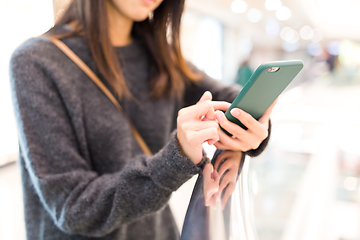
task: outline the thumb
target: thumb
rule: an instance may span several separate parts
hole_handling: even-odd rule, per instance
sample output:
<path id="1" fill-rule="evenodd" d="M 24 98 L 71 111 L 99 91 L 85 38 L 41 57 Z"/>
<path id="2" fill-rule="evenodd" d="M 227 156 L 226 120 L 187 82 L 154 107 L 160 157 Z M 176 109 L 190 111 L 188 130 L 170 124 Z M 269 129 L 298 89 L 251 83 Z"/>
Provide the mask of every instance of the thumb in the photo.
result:
<path id="1" fill-rule="evenodd" d="M 210 101 L 212 100 L 212 95 L 210 91 L 206 91 L 202 96 L 198 102 L 197 104 L 198 104 L 207 100 L 211 100 Z"/>

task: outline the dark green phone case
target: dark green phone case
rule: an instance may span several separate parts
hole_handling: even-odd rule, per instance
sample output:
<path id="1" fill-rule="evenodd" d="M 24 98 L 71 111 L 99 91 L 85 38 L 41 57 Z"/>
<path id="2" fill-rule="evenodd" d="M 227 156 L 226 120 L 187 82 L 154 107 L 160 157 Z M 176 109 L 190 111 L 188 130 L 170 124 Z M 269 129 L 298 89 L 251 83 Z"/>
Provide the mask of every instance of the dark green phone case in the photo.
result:
<path id="1" fill-rule="evenodd" d="M 224 113 L 228 120 L 237 124 L 246 129 L 247 129 L 241 122 L 230 114 L 231 109 L 235 107 L 239 108 L 250 114 L 257 120 L 262 116 L 269 107 L 300 71 L 303 67 L 303 62 L 300 60 L 293 60 L 289 61 L 277 61 L 265 63 L 259 66 L 247 82 L 242 90 L 235 99 L 228 110 Z M 267 71 L 273 67 L 280 67 L 276 72 L 269 72 Z"/>

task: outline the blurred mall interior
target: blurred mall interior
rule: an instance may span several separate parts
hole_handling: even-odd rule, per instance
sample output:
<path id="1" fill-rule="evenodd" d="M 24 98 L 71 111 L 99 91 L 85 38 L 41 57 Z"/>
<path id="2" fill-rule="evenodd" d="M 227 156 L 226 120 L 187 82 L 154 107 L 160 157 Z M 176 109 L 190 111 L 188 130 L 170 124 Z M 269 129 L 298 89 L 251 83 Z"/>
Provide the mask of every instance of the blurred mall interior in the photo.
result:
<path id="1" fill-rule="evenodd" d="M 270 143 L 264 154 L 249 160 L 248 181 L 252 204 L 250 209 L 257 240 L 351 240 L 360 239 L 360 13 L 360 0 L 186 0 L 181 29 L 181 40 L 183 55 L 210 76 L 227 84 L 234 84 L 244 67 L 252 71 L 263 62 L 279 60 L 300 59 L 304 62 L 304 69 L 282 94 L 272 114 L 273 129 Z M 69 0 L 0 0 L 0 7 L 0 147 L 0 240 L 25 240 L 20 174 L 17 159 L 18 150 L 17 135 L 11 101 L 8 71 L 10 57 L 15 48 L 28 38 L 38 36 L 51 27 L 55 18 L 61 13 Z M 173 201 L 172 206 L 181 227 L 186 208 Z M 192 186 L 188 184 L 178 191 L 191 192 Z"/>

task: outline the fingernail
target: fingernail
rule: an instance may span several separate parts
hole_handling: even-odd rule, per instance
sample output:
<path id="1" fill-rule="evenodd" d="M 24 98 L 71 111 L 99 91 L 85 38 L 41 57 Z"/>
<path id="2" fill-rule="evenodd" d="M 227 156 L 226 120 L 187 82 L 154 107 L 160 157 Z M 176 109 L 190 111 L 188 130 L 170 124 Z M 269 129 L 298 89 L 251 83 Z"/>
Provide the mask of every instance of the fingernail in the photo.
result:
<path id="1" fill-rule="evenodd" d="M 239 116 L 240 114 L 240 113 L 239 109 L 235 108 L 234 108 L 230 111 L 231 115 L 235 116 Z"/>
<path id="2" fill-rule="evenodd" d="M 221 121 L 223 117 L 221 113 L 220 112 L 216 112 L 216 117 L 218 121 Z"/>

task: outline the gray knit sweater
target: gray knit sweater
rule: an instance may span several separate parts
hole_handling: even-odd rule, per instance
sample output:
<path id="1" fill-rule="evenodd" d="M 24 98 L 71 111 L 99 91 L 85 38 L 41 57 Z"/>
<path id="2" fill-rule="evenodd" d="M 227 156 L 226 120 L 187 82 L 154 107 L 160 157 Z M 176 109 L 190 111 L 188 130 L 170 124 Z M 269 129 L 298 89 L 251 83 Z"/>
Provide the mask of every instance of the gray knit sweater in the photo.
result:
<path id="1" fill-rule="evenodd" d="M 144 155 L 133 137 L 128 123 L 124 116 L 85 74 L 81 70 L 47 39 L 41 37 L 28 40 L 15 51 L 11 59 L 10 72 L 14 108 L 18 127 L 20 150 L 20 161 L 23 185 L 27 236 L 28 240 L 50 239 L 54 240 L 75 239 L 146 239 L 168 240 L 178 239 L 178 232 L 167 202 L 172 192 L 192 176 L 199 172 L 199 168 L 181 154 L 176 136 L 176 120 L 178 110 L 184 106 L 196 103 L 205 90 L 209 90 L 213 93 L 214 99 L 232 101 L 239 91 L 237 87 L 225 87 L 218 82 L 205 76 L 199 84 L 189 84 L 181 101 L 164 98 L 156 101 L 149 96 L 148 76 L 151 60 L 144 46 L 138 40 L 125 47 L 115 48 L 116 53 L 120 60 L 128 87 L 138 102 L 123 100 L 120 103 L 154 154 L 152 157 Z M 63 40 L 76 54 L 98 74 L 88 46 L 84 37 L 71 37 Z"/>

